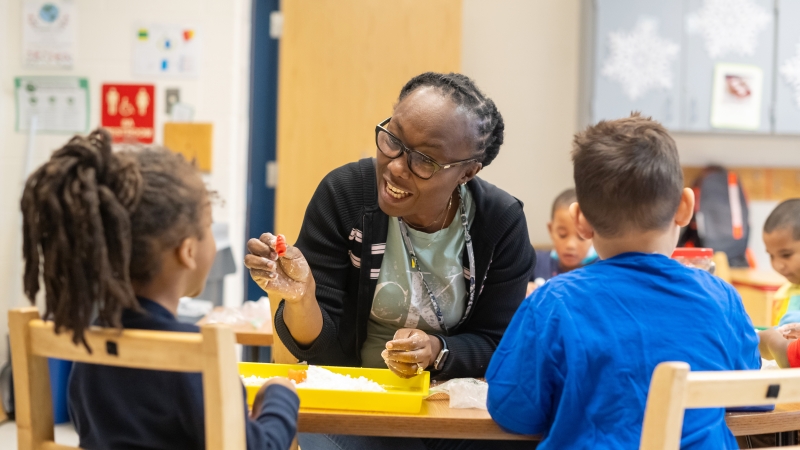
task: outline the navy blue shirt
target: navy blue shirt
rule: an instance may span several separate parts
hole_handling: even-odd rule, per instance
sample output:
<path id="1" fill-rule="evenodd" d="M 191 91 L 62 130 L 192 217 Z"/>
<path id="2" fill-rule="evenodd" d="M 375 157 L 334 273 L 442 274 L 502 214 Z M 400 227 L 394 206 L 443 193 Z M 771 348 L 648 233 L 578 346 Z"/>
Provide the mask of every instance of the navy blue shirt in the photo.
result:
<path id="1" fill-rule="evenodd" d="M 73 367 L 69 384 L 69 409 L 83 449 L 205 449 L 205 437 L 202 377 L 201 373 L 168 372 L 77 363 Z M 261 413 L 255 421 L 246 418 L 247 449 L 288 449 L 295 435 L 299 402 L 297 395 L 283 386 L 273 385 L 266 390 Z M 164 331 L 199 332 L 199 328 L 190 324 L 180 323 L 167 309 L 152 301 L 140 298 L 143 313 L 126 310 L 122 316 L 122 328 Z"/>
<path id="2" fill-rule="evenodd" d="M 501 341 L 487 370 L 489 413 L 502 427 L 516 433 L 545 435 L 539 450 L 571 448 L 613 449 L 638 449 L 645 406 L 651 375 L 657 364 L 667 361 L 686 361 L 693 371 L 759 369 L 758 338 L 738 294 L 733 287 L 707 272 L 686 267 L 662 255 L 627 253 L 555 277 L 524 300 Z M 725 422 L 723 409 L 690 409 L 685 412 L 681 448 L 739 448 Z"/>
<path id="3" fill-rule="evenodd" d="M 534 283 L 538 278 L 545 282 L 558 275 L 568 272 L 561 268 L 557 253 L 553 250 L 536 250 L 536 262 L 529 281 Z M 592 247 L 590 251 L 581 263 L 582 267 L 596 262 L 599 258 Z"/>

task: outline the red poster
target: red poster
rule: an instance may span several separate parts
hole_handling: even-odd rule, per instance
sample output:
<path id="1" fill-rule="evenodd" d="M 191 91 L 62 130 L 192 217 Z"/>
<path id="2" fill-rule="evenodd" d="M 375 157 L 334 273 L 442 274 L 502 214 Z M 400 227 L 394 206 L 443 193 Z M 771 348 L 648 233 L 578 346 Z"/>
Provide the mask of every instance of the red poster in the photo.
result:
<path id="1" fill-rule="evenodd" d="M 155 90 L 153 85 L 103 84 L 101 94 L 102 102 L 101 125 L 111 133 L 114 142 L 139 143 L 152 143 L 154 138 L 154 116 Z"/>

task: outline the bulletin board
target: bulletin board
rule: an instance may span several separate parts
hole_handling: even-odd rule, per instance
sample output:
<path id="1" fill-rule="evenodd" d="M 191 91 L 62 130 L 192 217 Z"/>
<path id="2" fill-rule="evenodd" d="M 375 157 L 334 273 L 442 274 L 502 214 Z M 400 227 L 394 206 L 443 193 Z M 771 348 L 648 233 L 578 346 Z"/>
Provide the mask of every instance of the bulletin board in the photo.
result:
<path id="1" fill-rule="evenodd" d="M 661 122 L 673 131 L 768 133 L 800 133 L 800 28 L 796 25 L 800 12 L 800 0 L 678 0 L 669 2 L 653 0 L 597 0 L 584 2 L 593 17 L 592 50 L 586 65 L 592 67 L 592 88 L 590 110 L 593 121 L 625 117 L 632 111 L 639 111 Z"/>
<path id="2" fill-rule="evenodd" d="M 800 134 L 800 27 L 797 22 L 800 17 L 800 0 L 778 0 L 778 35 L 776 57 L 776 92 L 774 108 L 774 129 L 776 133 L 785 133 Z"/>
<path id="3" fill-rule="evenodd" d="M 683 48 L 685 64 L 683 106 L 680 129 L 687 131 L 712 131 L 735 130 L 763 133 L 771 132 L 771 111 L 773 79 L 775 33 L 774 0 L 752 0 L 725 3 L 718 0 L 687 0 L 685 4 L 685 44 Z M 746 80 L 750 85 L 748 94 L 750 98 L 758 96 L 757 113 L 757 123 L 743 120 L 744 126 L 724 122 L 713 127 L 713 112 L 715 100 L 715 83 L 724 85 L 724 80 L 715 78 L 715 72 L 721 65 L 730 69 L 728 76 L 744 75 L 747 67 L 752 67 L 751 72 L 761 72 L 761 76 Z M 736 96 L 719 99 L 716 106 L 736 108 Z M 738 18 L 739 25 L 731 25 L 727 16 Z M 731 7 L 739 9 L 730 12 Z"/>
<path id="4" fill-rule="evenodd" d="M 682 35 L 683 10 L 680 2 L 667 2 L 660 0 L 598 0 L 596 4 L 595 75 L 592 107 L 595 120 L 625 117 L 632 111 L 641 111 L 671 128 L 679 126 L 680 75 L 681 71 L 680 46 Z"/>

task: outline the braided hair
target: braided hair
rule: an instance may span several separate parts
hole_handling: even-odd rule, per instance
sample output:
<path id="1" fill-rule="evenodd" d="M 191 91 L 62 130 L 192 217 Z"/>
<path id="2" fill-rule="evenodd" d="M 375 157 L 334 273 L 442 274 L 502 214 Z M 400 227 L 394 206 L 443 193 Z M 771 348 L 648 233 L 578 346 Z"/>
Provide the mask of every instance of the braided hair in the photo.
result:
<path id="1" fill-rule="evenodd" d="M 476 147 L 477 151 L 483 154 L 481 162 L 484 167 L 489 165 L 497 155 L 504 139 L 504 121 L 493 101 L 482 93 L 470 78 L 462 74 L 454 73 L 445 74 L 432 72 L 427 72 L 411 78 L 401 90 L 398 101 L 402 101 L 405 97 L 418 88 L 428 86 L 440 89 L 445 96 L 451 99 L 457 106 L 464 107 L 476 120 L 477 134 Z"/>
<path id="2" fill-rule="evenodd" d="M 131 282 L 148 283 L 160 269 L 160 256 L 163 251 L 178 246 L 188 235 L 201 236 L 202 228 L 200 217 L 207 194 L 193 167 L 179 155 L 159 148 L 141 148 L 112 152 L 111 137 L 104 129 L 98 129 L 86 137 L 75 136 L 27 179 L 21 202 L 24 224 L 23 254 L 25 261 L 24 288 L 26 296 L 33 304 L 40 287 L 40 271 L 44 285 L 46 309 L 44 319 L 54 321 L 57 333 L 64 329 L 72 332 L 73 341 L 87 346 L 84 334 L 96 314 L 100 325 L 120 328 L 123 309 L 140 310 Z"/>

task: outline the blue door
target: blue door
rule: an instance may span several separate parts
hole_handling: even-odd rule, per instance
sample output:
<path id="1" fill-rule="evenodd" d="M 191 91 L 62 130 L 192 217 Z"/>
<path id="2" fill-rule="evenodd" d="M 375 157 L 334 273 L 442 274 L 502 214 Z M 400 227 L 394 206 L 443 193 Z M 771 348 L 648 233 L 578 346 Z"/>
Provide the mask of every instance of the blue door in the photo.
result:
<path id="1" fill-rule="evenodd" d="M 268 180 L 267 174 L 269 165 L 274 166 L 276 155 L 276 137 L 278 70 L 279 33 L 270 33 L 271 19 L 274 12 L 279 14 L 279 0 L 253 0 L 252 26 L 250 108 L 250 132 L 247 201 L 247 238 L 258 237 L 261 233 L 274 230 L 275 190 L 274 179 Z M 256 300 L 264 295 L 263 291 L 245 271 L 246 295 L 245 300 Z M 246 247 L 243 254 L 247 253 Z"/>

